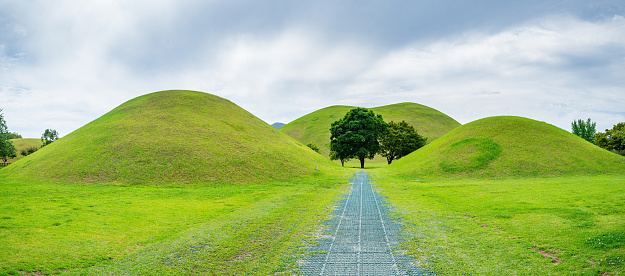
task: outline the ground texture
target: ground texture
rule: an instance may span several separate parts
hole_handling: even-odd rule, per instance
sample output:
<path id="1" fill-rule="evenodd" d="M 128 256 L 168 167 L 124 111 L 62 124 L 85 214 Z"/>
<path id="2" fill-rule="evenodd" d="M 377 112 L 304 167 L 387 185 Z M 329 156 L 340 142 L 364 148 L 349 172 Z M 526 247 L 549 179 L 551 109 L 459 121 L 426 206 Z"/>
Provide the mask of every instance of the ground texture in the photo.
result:
<path id="1" fill-rule="evenodd" d="M 301 270 L 303 275 L 433 275 L 414 265 L 415 260 L 411 257 L 400 254 L 394 249 L 399 243 L 401 225 L 397 221 L 390 219 L 388 208 L 378 193 L 374 191 L 367 173 L 360 172 L 350 181 L 351 189 L 350 193 L 341 201 L 336 209 L 334 218 L 326 222 L 327 226 L 325 231 L 317 244 L 310 249 L 310 254 L 302 262 Z"/>

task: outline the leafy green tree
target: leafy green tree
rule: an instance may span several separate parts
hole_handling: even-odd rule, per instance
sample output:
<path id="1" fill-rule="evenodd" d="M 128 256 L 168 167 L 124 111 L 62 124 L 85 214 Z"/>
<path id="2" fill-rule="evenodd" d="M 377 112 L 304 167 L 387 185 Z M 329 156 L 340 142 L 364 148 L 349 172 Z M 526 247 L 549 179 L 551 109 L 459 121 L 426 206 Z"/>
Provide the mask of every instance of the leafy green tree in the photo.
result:
<path id="1" fill-rule="evenodd" d="M 399 159 L 424 146 L 426 143 L 427 138 L 422 137 L 411 125 L 404 121 L 397 123 L 392 121 L 388 123 L 388 131 L 379 137 L 380 147 L 380 154 L 387 159 L 388 164 L 391 164 L 394 159 Z"/>
<path id="2" fill-rule="evenodd" d="M 2 109 L 0 109 L 0 157 L 5 165 L 9 158 L 15 158 L 17 151 L 16 149 L 10 140 L 10 134 L 7 127 L 6 122 L 2 113 Z"/>
<path id="3" fill-rule="evenodd" d="M 330 154 L 330 159 L 333 160 L 340 160 L 343 167 L 345 165 L 343 164 L 351 159 L 347 156 L 346 151 L 338 151 L 340 152 L 335 151 L 331 151 Z M 343 156 L 340 155 L 339 152 L 343 154 Z"/>
<path id="4" fill-rule="evenodd" d="M 595 134 L 594 141 L 596 145 L 607 150 L 623 155 L 625 155 L 625 122 L 620 122 L 611 129 L 606 129 L 605 133 L 600 132 Z"/>
<path id="5" fill-rule="evenodd" d="M 318 153 L 320 153 L 320 150 L 317 145 L 313 143 L 308 143 L 310 144 L 305 145 L 314 151 Z"/>
<path id="6" fill-rule="evenodd" d="M 41 139 L 43 143 L 42 147 L 47 145 L 57 140 L 58 138 L 58 134 L 56 130 L 52 129 L 46 129 L 42 135 Z"/>
<path id="7" fill-rule="evenodd" d="M 22 135 L 17 134 L 19 133 L 14 132 L 12 133 L 7 134 L 9 135 L 9 139 L 21 139 L 23 138 Z"/>
<path id="8" fill-rule="evenodd" d="M 594 139 L 595 139 L 596 127 L 596 122 L 591 122 L 591 118 L 588 118 L 586 122 L 580 119 L 572 122 L 572 133 L 588 141 L 589 142 L 593 143 Z"/>
<path id="9" fill-rule="evenodd" d="M 378 138 L 387 131 L 387 125 L 384 121 L 381 115 L 377 115 L 372 111 L 365 108 L 356 108 L 351 110 L 341 119 L 332 123 L 330 128 L 331 134 L 331 140 L 330 144 L 331 154 L 331 158 L 339 159 L 343 161 L 352 158 L 359 158 L 362 169 L 366 158 L 372 159 L 379 150 L 379 145 Z"/>

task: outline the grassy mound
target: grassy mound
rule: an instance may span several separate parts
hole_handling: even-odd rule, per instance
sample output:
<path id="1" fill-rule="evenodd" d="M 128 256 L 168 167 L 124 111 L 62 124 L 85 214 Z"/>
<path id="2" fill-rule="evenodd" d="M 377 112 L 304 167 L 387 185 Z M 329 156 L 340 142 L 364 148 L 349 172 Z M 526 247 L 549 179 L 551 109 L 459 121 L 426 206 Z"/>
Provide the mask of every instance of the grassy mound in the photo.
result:
<path id="1" fill-rule="evenodd" d="M 393 169 L 403 174 L 415 174 L 419 176 L 436 176 L 523 177 L 619 173 L 625 171 L 625 158 L 602 149 L 570 133 L 549 124 L 519 117 L 500 116 L 502 117 L 491 117 L 475 121 L 457 128 L 426 146 L 391 165 Z"/>
<path id="2" fill-rule="evenodd" d="M 13 163 L 20 159 L 24 157 L 20 154 L 20 150 L 29 148 L 34 147 L 39 148 L 41 147 L 43 143 L 41 139 L 35 138 L 23 138 L 21 139 L 12 139 L 10 140 L 13 144 L 17 150 L 17 157 L 13 159 L 8 159 L 8 163 Z"/>
<path id="3" fill-rule="evenodd" d="M 377 114 L 381 114 L 385 121 L 393 121 L 398 122 L 404 120 L 415 127 L 419 134 L 428 138 L 428 143 L 434 140 L 460 125 L 456 120 L 435 109 L 422 105 L 414 103 L 400 103 L 378 107 L 370 108 Z M 342 118 L 350 110 L 357 107 L 351 106 L 330 106 L 300 117 L 279 129 L 283 132 L 304 144 L 315 143 L 320 149 L 320 153 L 324 156 L 329 156 L 330 128 L 332 122 Z"/>
<path id="4" fill-rule="evenodd" d="M 315 166 L 333 166 L 327 160 L 226 99 L 204 93 L 191 91 L 162 91 L 135 98 L 121 105 L 99 118 L 5 169 L 1 173 L 20 178 L 34 177 L 64 181 L 97 182 L 117 182 L 121 184 L 191 184 L 230 183 L 286 179 L 300 175 L 313 173 Z"/>

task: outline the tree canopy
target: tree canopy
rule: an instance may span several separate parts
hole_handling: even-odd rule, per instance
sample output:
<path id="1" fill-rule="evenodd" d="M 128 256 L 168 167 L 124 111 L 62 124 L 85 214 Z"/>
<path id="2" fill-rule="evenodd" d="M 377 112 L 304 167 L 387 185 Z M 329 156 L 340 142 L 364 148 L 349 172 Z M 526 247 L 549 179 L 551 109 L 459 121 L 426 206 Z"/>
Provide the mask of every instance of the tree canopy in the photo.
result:
<path id="1" fill-rule="evenodd" d="M 379 143 L 378 138 L 387 130 L 387 125 L 384 121 L 381 115 L 377 115 L 371 110 L 364 108 L 356 108 L 351 110 L 342 118 L 332 123 L 330 128 L 331 136 L 330 148 L 331 150 L 330 157 L 334 160 L 341 160 L 343 162 L 352 158 L 358 158 L 361 164 L 361 168 L 364 168 L 365 158 L 372 159 L 379 150 Z"/>
<path id="2" fill-rule="evenodd" d="M 52 129 L 46 129 L 42 135 L 41 139 L 43 143 L 43 146 L 47 145 L 57 140 L 58 138 L 58 134 L 56 130 Z"/>
<path id="3" fill-rule="evenodd" d="M 16 132 L 12 132 L 14 133 L 8 133 L 9 140 L 10 139 L 21 139 L 23 138 L 22 135 L 21 135 Z"/>
<path id="4" fill-rule="evenodd" d="M 593 142 L 595 138 L 596 128 L 596 122 L 590 122 L 592 121 L 589 117 L 586 122 L 580 119 L 572 122 L 572 133 L 592 143 Z"/>
<path id="5" fill-rule="evenodd" d="M 8 158 L 13 158 L 17 156 L 17 151 L 11 141 L 9 140 L 11 136 L 8 130 L 8 128 L 1 108 L 0 111 L 0 157 L 5 164 Z"/>
<path id="6" fill-rule="evenodd" d="M 595 144 L 600 147 L 613 152 L 623 155 L 625 155 L 625 122 L 620 122 L 611 129 L 606 129 L 605 133 L 600 132 L 595 134 Z"/>
<path id="7" fill-rule="evenodd" d="M 388 124 L 387 132 L 380 136 L 379 140 L 380 144 L 380 154 L 387 159 L 388 164 L 391 164 L 394 159 L 399 159 L 424 146 L 426 143 L 427 138 L 422 137 L 411 125 L 404 121 L 397 123 L 390 121 Z"/>

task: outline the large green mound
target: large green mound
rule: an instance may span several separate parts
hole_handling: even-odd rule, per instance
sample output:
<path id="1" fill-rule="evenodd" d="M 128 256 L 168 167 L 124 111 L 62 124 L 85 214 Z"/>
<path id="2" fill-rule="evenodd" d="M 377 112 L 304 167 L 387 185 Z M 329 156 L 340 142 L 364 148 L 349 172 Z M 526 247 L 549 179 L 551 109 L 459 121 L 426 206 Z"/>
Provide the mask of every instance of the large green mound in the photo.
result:
<path id="1" fill-rule="evenodd" d="M 162 91 L 135 98 L 121 105 L 99 118 L 3 170 L 2 173 L 21 178 L 34 177 L 61 181 L 104 182 L 124 184 L 189 184 L 238 183 L 289 178 L 300 175 L 313 173 L 316 166 L 334 166 L 331 162 L 226 99 L 205 93 L 190 91 Z"/>
<path id="2" fill-rule="evenodd" d="M 371 108 L 376 114 L 380 114 L 386 122 L 391 121 L 399 122 L 403 120 L 414 126 L 421 136 L 428 137 L 428 143 L 434 140 L 460 125 L 456 120 L 435 109 L 422 105 L 414 103 L 399 103 L 395 104 Z M 305 144 L 314 143 L 320 148 L 320 153 L 324 156 L 329 157 L 330 130 L 329 130 L 332 123 L 337 120 L 343 118 L 348 111 L 357 107 L 351 106 L 331 106 L 305 115 L 283 126 L 280 130 L 295 139 Z"/>
<path id="3" fill-rule="evenodd" d="M 566 131 L 546 123 L 519 117 L 502 116 L 481 119 L 462 126 L 451 131 L 442 137 L 392 164 L 389 168 L 395 170 L 399 173 L 420 176 L 433 176 L 522 177 L 621 173 L 625 172 L 625 158 L 600 148 Z"/>

